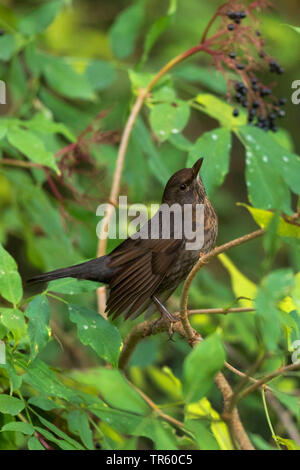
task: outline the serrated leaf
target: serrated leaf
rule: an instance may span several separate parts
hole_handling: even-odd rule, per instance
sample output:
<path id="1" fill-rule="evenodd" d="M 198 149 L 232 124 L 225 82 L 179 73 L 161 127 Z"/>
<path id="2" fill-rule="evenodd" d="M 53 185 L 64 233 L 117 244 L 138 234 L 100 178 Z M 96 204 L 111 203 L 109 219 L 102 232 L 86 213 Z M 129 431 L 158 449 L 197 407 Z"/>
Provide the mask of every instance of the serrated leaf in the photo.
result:
<path id="1" fill-rule="evenodd" d="M 22 422 L 18 422 L 14 421 L 6 424 L 2 427 L 1 432 L 8 431 L 20 432 L 26 435 L 31 435 L 34 433 L 34 429 L 32 425 L 30 423 Z"/>
<path id="2" fill-rule="evenodd" d="M 212 195 L 216 188 L 222 184 L 229 170 L 229 162 L 231 146 L 231 138 L 230 131 L 224 128 L 220 128 L 203 134 L 194 144 L 190 151 L 187 162 L 187 167 L 191 168 L 195 162 L 201 157 L 205 158 L 201 167 L 201 177 L 208 196 Z"/>
<path id="3" fill-rule="evenodd" d="M 109 36 L 112 49 L 117 58 L 123 59 L 129 56 L 133 51 L 144 17 L 145 0 L 139 0 L 121 12 L 116 19 L 109 32 Z"/>
<path id="4" fill-rule="evenodd" d="M 179 133 L 186 125 L 189 119 L 190 113 L 190 108 L 188 102 L 177 100 L 172 103 L 163 103 L 155 105 L 151 111 L 150 118 L 150 123 L 153 130 L 157 136 L 161 141 L 165 141 L 169 138 L 171 134 L 175 134 Z"/>
<path id="5" fill-rule="evenodd" d="M 300 157 L 284 148 L 269 134 L 253 126 L 244 126 L 239 129 L 238 135 L 246 147 L 246 166 L 247 164 L 246 174 L 249 196 L 252 204 L 256 207 L 264 209 L 273 208 L 280 208 L 286 212 L 290 212 L 290 197 L 288 187 L 297 194 L 300 194 L 300 179 L 298 176 L 300 172 Z"/>
<path id="6" fill-rule="evenodd" d="M 50 314 L 50 310 L 48 300 L 45 295 L 41 295 L 34 298 L 29 304 L 25 312 L 25 314 L 29 321 L 28 324 L 28 332 L 30 340 L 30 359 L 34 359 L 41 350 L 45 347 L 49 340 L 51 334 L 51 330 L 49 326 Z"/>
<path id="7" fill-rule="evenodd" d="M 38 359 L 33 360 L 27 368 L 26 372 L 23 376 L 23 381 L 35 389 L 42 394 L 47 396 L 51 396 L 61 398 L 69 402 L 76 404 L 82 403 L 82 401 L 76 393 L 76 391 L 71 389 L 66 386 L 61 382 L 53 371 L 43 362 Z"/>
<path id="8" fill-rule="evenodd" d="M 22 282 L 20 276 L 18 272 L 17 265 L 15 261 L 11 255 L 5 250 L 0 243 L 0 292 L 1 296 L 7 300 L 15 305 L 21 300 L 23 292 L 22 286 Z"/>
<path id="9" fill-rule="evenodd" d="M 253 217 L 256 223 L 263 229 L 267 229 L 275 215 L 273 212 L 267 211 L 262 209 L 254 208 L 246 204 L 240 203 L 239 205 L 246 207 Z M 300 238 L 300 227 L 289 222 L 282 217 L 279 217 L 277 229 L 277 234 L 281 236 L 287 237 Z"/>
<path id="10" fill-rule="evenodd" d="M 47 151 L 42 140 L 36 135 L 28 130 L 25 130 L 15 126 L 9 128 L 7 137 L 10 144 L 18 150 L 32 161 L 51 168 L 55 170 L 57 173 L 59 172 L 54 156 L 51 152 Z"/>
<path id="11" fill-rule="evenodd" d="M 209 390 L 213 383 L 213 379 L 216 374 L 223 366 L 225 359 L 225 354 L 223 346 L 219 337 L 215 333 L 199 343 L 186 358 L 184 362 L 183 379 L 183 392 L 186 403 L 190 403 L 200 400 Z"/>
<path id="12" fill-rule="evenodd" d="M 23 401 L 15 397 L 4 394 L 0 394 L 0 412 L 5 414 L 16 415 L 22 411 L 24 409 L 25 405 Z"/>
<path id="13" fill-rule="evenodd" d="M 246 114 L 242 109 L 239 117 L 233 117 L 233 106 L 210 94 L 200 94 L 194 99 L 199 106 L 199 110 L 201 110 L 210 116 L 219 121 L 222 127 L 228 128 L 232 130 L 236 129 L 240 126 L 246 125 Z"/>
<path id="14" fill-rule="evenodd" d="M 110 363 L 115 367 L 117 367 L 122 342 L 120 334 L 117 328 L 111 324 L 95 311 L 81 306 L 73 305 L 69 305 L 68 307 L 70 315 L 70 319 L 72 322 L 77 324 L 78 337 L 83 344 L 91 346 L 94 350 L 101 358 Z"/>

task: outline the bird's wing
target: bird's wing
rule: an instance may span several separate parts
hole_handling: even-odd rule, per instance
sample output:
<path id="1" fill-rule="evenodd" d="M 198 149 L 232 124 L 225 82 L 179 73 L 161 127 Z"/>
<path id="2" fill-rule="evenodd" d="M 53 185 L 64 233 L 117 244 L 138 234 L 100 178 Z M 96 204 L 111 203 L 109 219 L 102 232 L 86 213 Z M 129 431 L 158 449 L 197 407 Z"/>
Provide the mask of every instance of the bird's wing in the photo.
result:
<path id="1" fill-rule="evenodd" d="M 136 239 L 138 240 L 128 239 L 110 254 L 111 258 L 108 264 L 111 269 L 116 270 L 109 285 L 110 289 L 110 293 L 107 305 L 106 311 L 115 318 L 126 311 L 125 319 L 134 314 L 141 305 L 153 295 L 165 276 L 178 255 L 178 250 L 184 242 L 180 239 Z"/>

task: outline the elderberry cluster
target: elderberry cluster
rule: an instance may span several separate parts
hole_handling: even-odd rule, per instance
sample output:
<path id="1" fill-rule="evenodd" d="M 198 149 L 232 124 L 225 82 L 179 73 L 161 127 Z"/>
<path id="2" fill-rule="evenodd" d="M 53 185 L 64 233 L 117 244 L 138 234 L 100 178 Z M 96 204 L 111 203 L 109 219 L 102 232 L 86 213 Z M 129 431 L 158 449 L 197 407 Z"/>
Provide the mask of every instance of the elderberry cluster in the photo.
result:
<path id="1" fill-rule="evenodd" d="M 253 77 L 251 80 L 251 89 L 252 93 L 249 93 L 249 85 L 248 87 L 242 82 L 235 82 L 235 100 L 248 110 L 248 123 L 256 126 L 266 131 L 270 130 L 276 132 L 278 129 L 276 125 L 276 118 L 281 118 L 285 116 L 285 111 L 281 107 L 285 105 L 287 100 L 283 98 L 271 104 L 272 108 L 270 112 L 263 112 L 263 109 L 270 109 L 270 103 L 263 103 L 264 99 L 271 94 L 271 89 L 268 88 L 259 84 L 257 77 Z M 233 111 L 233 116 L 236 117 L 239 115 L 239 109 L 235 108 Z M 253 97 L 251 101 L 247 98 L 249 94 Z"/>
<path id="2" fill-rule="evenodd" d="M 232 11 L 228 11 L 226 14 L 226 15 L 229 19 L 233 20 L 235 24 L 240 24 L 242 20 L 246 18 L 247 17 L 247 13 L 244 11 L 238 11 L 234 12 Z M 231 31 L 235 29 L 235 27 L 233 23 L 230 23 L 228 26 L 228 30 Z"/>

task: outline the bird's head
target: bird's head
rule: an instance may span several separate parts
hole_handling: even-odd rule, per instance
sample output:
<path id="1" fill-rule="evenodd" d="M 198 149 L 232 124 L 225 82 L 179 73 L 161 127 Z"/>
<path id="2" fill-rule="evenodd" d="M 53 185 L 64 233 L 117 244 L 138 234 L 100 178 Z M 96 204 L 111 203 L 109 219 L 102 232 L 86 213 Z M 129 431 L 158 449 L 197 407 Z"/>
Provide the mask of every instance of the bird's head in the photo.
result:
<path id="1" fill-rule="evenodd" d="M 192 168 L 185 168 L 176 172 L 176 173 L 171 176 L 166 185 L 163 195 L 162 201 L 163 203 L 172 204 L 177 203 L 182 205 L 185 204 L 191 204 L 195 203 L 199 204 L 203 203 L 206 196 L 205 190 L 201 179 L 199 173 L 204 158 L 200 158 L 193 166 Z"/>

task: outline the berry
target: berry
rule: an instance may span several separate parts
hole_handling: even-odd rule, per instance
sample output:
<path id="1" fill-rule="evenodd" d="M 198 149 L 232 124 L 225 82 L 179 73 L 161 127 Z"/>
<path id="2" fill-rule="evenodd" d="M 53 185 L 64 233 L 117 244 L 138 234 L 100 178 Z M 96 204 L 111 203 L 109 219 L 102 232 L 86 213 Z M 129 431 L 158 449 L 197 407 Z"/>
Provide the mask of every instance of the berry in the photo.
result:
<path id="1" fill-rule="evenodd" d="M 235 13 L 231 11 L 227 11 L 226 16 L 227 14 L 227 17 L 231 19 L 235 19 Z"/>
<path id="2" fill-rule="evenodd" d="M 238 117 L 239 115 L 239 111 L 236 107 L 233 111 L 233 115 L 234 117 Z"/>
<path id="3" fill-rule="evenodd" d="M 286 114 L 284 110 L 279 110 L 278 113 L 277 113 L 280 118 L 281 118 L 285 117 Z"/>
<path id="4" fill-rule="evenodd" d="M 229 31 L 233 31 L 235 28 L 234 24 L 229 24 L 227 27 L 227 28 Z"/>
<path id="5" fill-rule="evenodd" d="M 258 100 L 254 100 L 252 105 L 254 109 L 261 107 L 260 106 L 260 104 Z"/>
<path id="6" fill-rule="evenodd" d="M 287 103 L 287 99 L 285 98 L 281 98 L 279 101 L 279 106 L 282 106 L 286 104 Z"/>
<path id="7" fill-rule="evenodd" d="M 230 51 L 229 56 L 231 59 L 235 59 L 236 57 L 236 53 L 235 52 L 231 52 Z"/>
<path id="8" fill-rule="evenodd" d="M 243 70 L 245 67 L 245 65 L 241 63 L 240 63 L 236 65 L 236 68 L 239 70 Z"/>
<path id="9" fill-rule="evenodd" d="M 256 33 L 256 36 L 260 37 L 261 36 L 261 32 L 258 30 L 254 33 Z"/>
<path id="10" fill-rule="evenodd" d="M 267 96 L 271 94 L 272 90 L 271 92 L 271 89 L 267 88 L 263 88 L 260 93 L 261 97 Z"/>
<path id="11" fill-rule="evenodd" d="M 245 11 L 241 11 L 239 15 L 241 19 L 243 19 L 247 17 L 247 13 Z"/>
<path id="12" fill-rule="evenodd" d="M 242 98 L 242 94 L 241 93 L 237 93 L 235 96 L 236 100 L 239 102 L 240 102 Z"/>
<path id="13" fill-rule="evenodd" d="M 233 21 L 237 24 L 240 24 L 241 23 L 241 19 L 239 18 L 237 18 Z"/>
<path id="14" fill-rule="evenodd" d="M 256 92 L 257 91 L 259 90 L 259 86 L 257 84 L 253 84 L 252 86 L 252 90 Z"/>
<path id="15" fill-rule="evenodd" d="M 0 36 L 3 36 L 5 33 L 6 32 L 2 29 L 0 29 Z"/>

